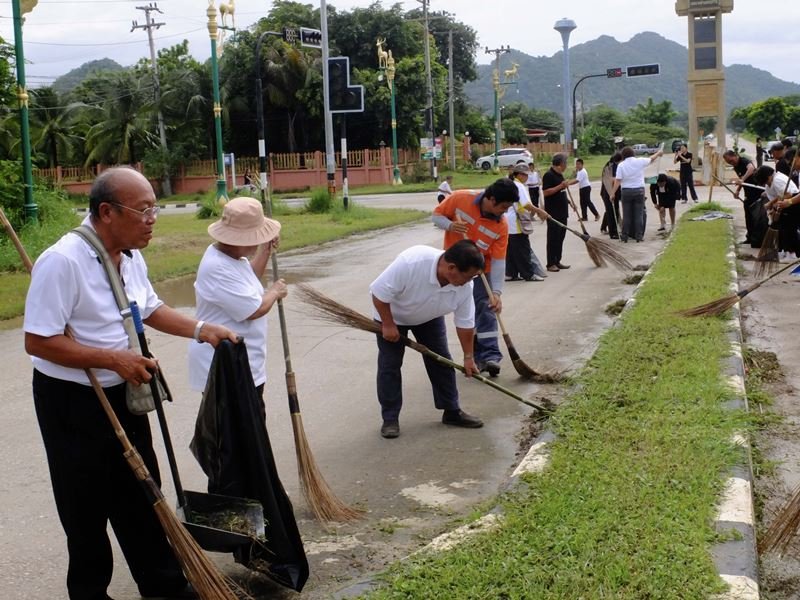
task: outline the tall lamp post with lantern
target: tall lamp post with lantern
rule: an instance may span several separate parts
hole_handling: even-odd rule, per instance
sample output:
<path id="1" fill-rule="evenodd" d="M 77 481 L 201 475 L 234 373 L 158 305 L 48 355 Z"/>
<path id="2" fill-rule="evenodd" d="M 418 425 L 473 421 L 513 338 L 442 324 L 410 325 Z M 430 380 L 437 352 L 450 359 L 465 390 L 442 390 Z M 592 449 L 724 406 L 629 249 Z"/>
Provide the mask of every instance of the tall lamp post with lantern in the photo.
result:
<path id="1" fill-rule="evenodd" d="M 378 43 L 378 51 L 379 69 L 385 73 L 386 79 L 390 92 L 391 122 L 392 135 L 393 185 L 398 185 L 402 184 L 399 165 L 397 138 L 397 130 L 395 90 L 395 76 L 396 72 L 395 61 L 390 50 L 383 52 L 382 43 Z M 379 38 L 378 42 L 382 42 Z"/>
<path id="2" fill-rule="evenodd" d="M 219 84 L 219 73 L 217 53 L 217 42 L 219 29 L 232 29 L 216 23 L 217 11 L 212 0 L 210 0 L 206 13 L 208 19 L 207 26 L 209 33 L 211 45 L 211 62 L 213 97 L 214 105 L 213 105 L 215 128 L 217 166 L 216 199 L 219 204 L 225 204 L 228 200 L 226 183 L 224 173 L 223 152 L 222 148 L 221 107 Z"/>

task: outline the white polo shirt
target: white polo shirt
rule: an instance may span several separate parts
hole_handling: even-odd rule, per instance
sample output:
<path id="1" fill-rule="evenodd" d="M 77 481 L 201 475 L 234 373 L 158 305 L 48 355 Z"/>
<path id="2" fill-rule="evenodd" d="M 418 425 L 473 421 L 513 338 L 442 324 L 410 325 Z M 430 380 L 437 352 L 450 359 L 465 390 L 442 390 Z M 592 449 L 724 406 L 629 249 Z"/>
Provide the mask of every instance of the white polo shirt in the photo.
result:
<path id="1" fill-rule="evenodd" d="M 519 211 L 527 211 L 526 206 L 532 204 L 528 190 L 527 185 L 523 184 L 514 178 L 514 182 L 518 189 L 519 195 L 519 200 L 510 206 L 505 214 L 508 225 L 509 234 L 519 234 L 523 232 L 517 216 Z"/>
<path id="2" fill-rule="evenodd" d="M 266 382 L 265 362 L 266 358 L 267 314 L 252 320 L 246 319 L 260 307 L 264 292 L 264 287 L 254 272 L 247 258 L 235 259 L 220 251 L 212 244 L 207 249 L 200 263 L 194 287 L 196 299 L 196 318 L 225 326 L 244 338 L 254 384 L 258 386 Z M 196 391 L 204 391 L 215 349 L 208 343 L 199 343 L 193 340 L 189 344 L 189 379 L 191 388 Z"/>
<path id="3" fill-rule="evenodd" d="M 578 182 L 579 189 L 582 188 L 591 186 L 589 179 L 588 173 L 586 169 L 582 168 L 582 169 L 578 170 L 576 174 L 576 178 Z"/>
<path id="4" fill-rule="evenodd" d="M 794 195 L 798 193 L 798 188 L 786 175 L 777 171 L 773 174 L 772 185 L 767 186 L 765 190 L 768 200 L 783 199 L 785 189 L 788 194 Z M 790 183 L 787 189 L 787 181 Z"/>
<path id="5" fill-rule="evenodd" d="M 122 350 L 129 348 L 129 341 L 104 267 L 91 246 L 76 234 L 67 233 L 37 259 L 33 269 L 31 282 L 26 299 L 23 330 L 46 338 L 62 334 L 67 324 L 73 329 L 77 343 L 92 347 Z M 132 250 L 130 257 L 123 253 L 120 266 L 120 272 L 128 299 L 137 302 L 143 319 L 148 318 L 163 302 L 158 298 L 147 277 L 147 267 L 139 250 Z M 83 369 L 70 368 L 36 357 L 32 357 L 34 368 L 53 378 L 91 385 Z M 94 372 L 103 388 L 124 382 L 122 378 L 112 371 L 95 368 Z M 82 224 L 92 227 L 91 220 L 87 215 Z"/>
<path id="6" fill-rule="evenodd" d="M 540 187 L 541 183 L 540 175 L 539 175 L 538 171 L 534 170 L 529 173 L 528 178 L 526 182 L 527 187 L 532 188 Z"/>
<path id="7" fill-rule="evenodd" d="M 370 292 L 375 298 L 390 305 L 394 321 L 398 325 L 412 326 L 421 324 L 453 312 L 455 327 L 467 329 L 474 327 L 474 304 L 472 292 L 473 283 L 469 282 L 462 286 L 440 285 L 436 274 L 438 261 L 445 251 L 427 246 L 419 245 L 404 250 L 370 285 Z M 373 317 L 380 322 L 380 316 L 373 306 Z"/>
<path id="8" fill-rule="evenodd" d="M 644 171 L 651 162 L 649 158 L 639 157 L 628 157 L 618 165 L 615 178 L 620 181 L 620 185 L 621 189 L 640 188 L 645 188 L 644 175 Z"/>

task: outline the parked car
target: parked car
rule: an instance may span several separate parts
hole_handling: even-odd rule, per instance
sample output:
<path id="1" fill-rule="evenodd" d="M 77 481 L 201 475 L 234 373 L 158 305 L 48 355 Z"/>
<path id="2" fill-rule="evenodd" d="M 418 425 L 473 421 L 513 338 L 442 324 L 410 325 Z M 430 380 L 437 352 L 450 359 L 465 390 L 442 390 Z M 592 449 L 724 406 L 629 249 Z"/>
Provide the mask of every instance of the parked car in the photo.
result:
<path id="1" fill-rule="evenodd" d="M 506 148 L 499 151 L 497 156 L 499 167 L 507 167 L 522 163 L 528 164 L 532 162 L 533 158 L 530 152 L 524 148 Z M 490 155 L 478 158 L 475 163 L 476 167 L 485 171 L 489 170 L 494 167 L 495 153 L 490 154 Z"/>
<path id="2" fill-rule="evenodd" d="M 646 144 L 635 144 L 631 147 L 636 155 L 647 154 L 651 154 L 656 152 L 660 149 L 657 147 L 651 147 Z"/>

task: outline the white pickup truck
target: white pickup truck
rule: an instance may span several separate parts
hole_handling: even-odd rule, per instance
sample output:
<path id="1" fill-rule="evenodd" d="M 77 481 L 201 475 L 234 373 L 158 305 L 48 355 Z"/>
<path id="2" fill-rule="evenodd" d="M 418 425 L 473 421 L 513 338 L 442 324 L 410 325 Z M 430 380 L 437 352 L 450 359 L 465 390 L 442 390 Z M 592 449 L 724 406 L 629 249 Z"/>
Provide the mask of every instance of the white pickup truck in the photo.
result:
<path id="1" fill-rule="evenodd" d="M 658 151 L 660 147 L 651 147 L 645 144 L 635 144 L 631 147 L 636 155 L 652 154 Z"/>

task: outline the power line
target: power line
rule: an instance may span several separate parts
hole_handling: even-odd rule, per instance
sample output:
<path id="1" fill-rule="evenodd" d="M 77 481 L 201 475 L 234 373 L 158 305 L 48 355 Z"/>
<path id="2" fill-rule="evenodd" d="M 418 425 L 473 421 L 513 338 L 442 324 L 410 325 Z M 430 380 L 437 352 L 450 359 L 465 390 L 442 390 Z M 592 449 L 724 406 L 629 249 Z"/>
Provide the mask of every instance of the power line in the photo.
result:
<path id="1" fill-rule="evenodd" d="M 70 44 L 62 43 L 42 42 L 25 40 L 25 44 L 30 44 L 50 46 L 67 47 L 87 47 L 110 46 L 116 46 L 138 44 L 141 42 L 135 41 L 123 42 L 83 44 Z M 152 39 L 158 40 L 182 36 L 204 30 L 204 27 L 192 30 L 158 37 Z"/>

